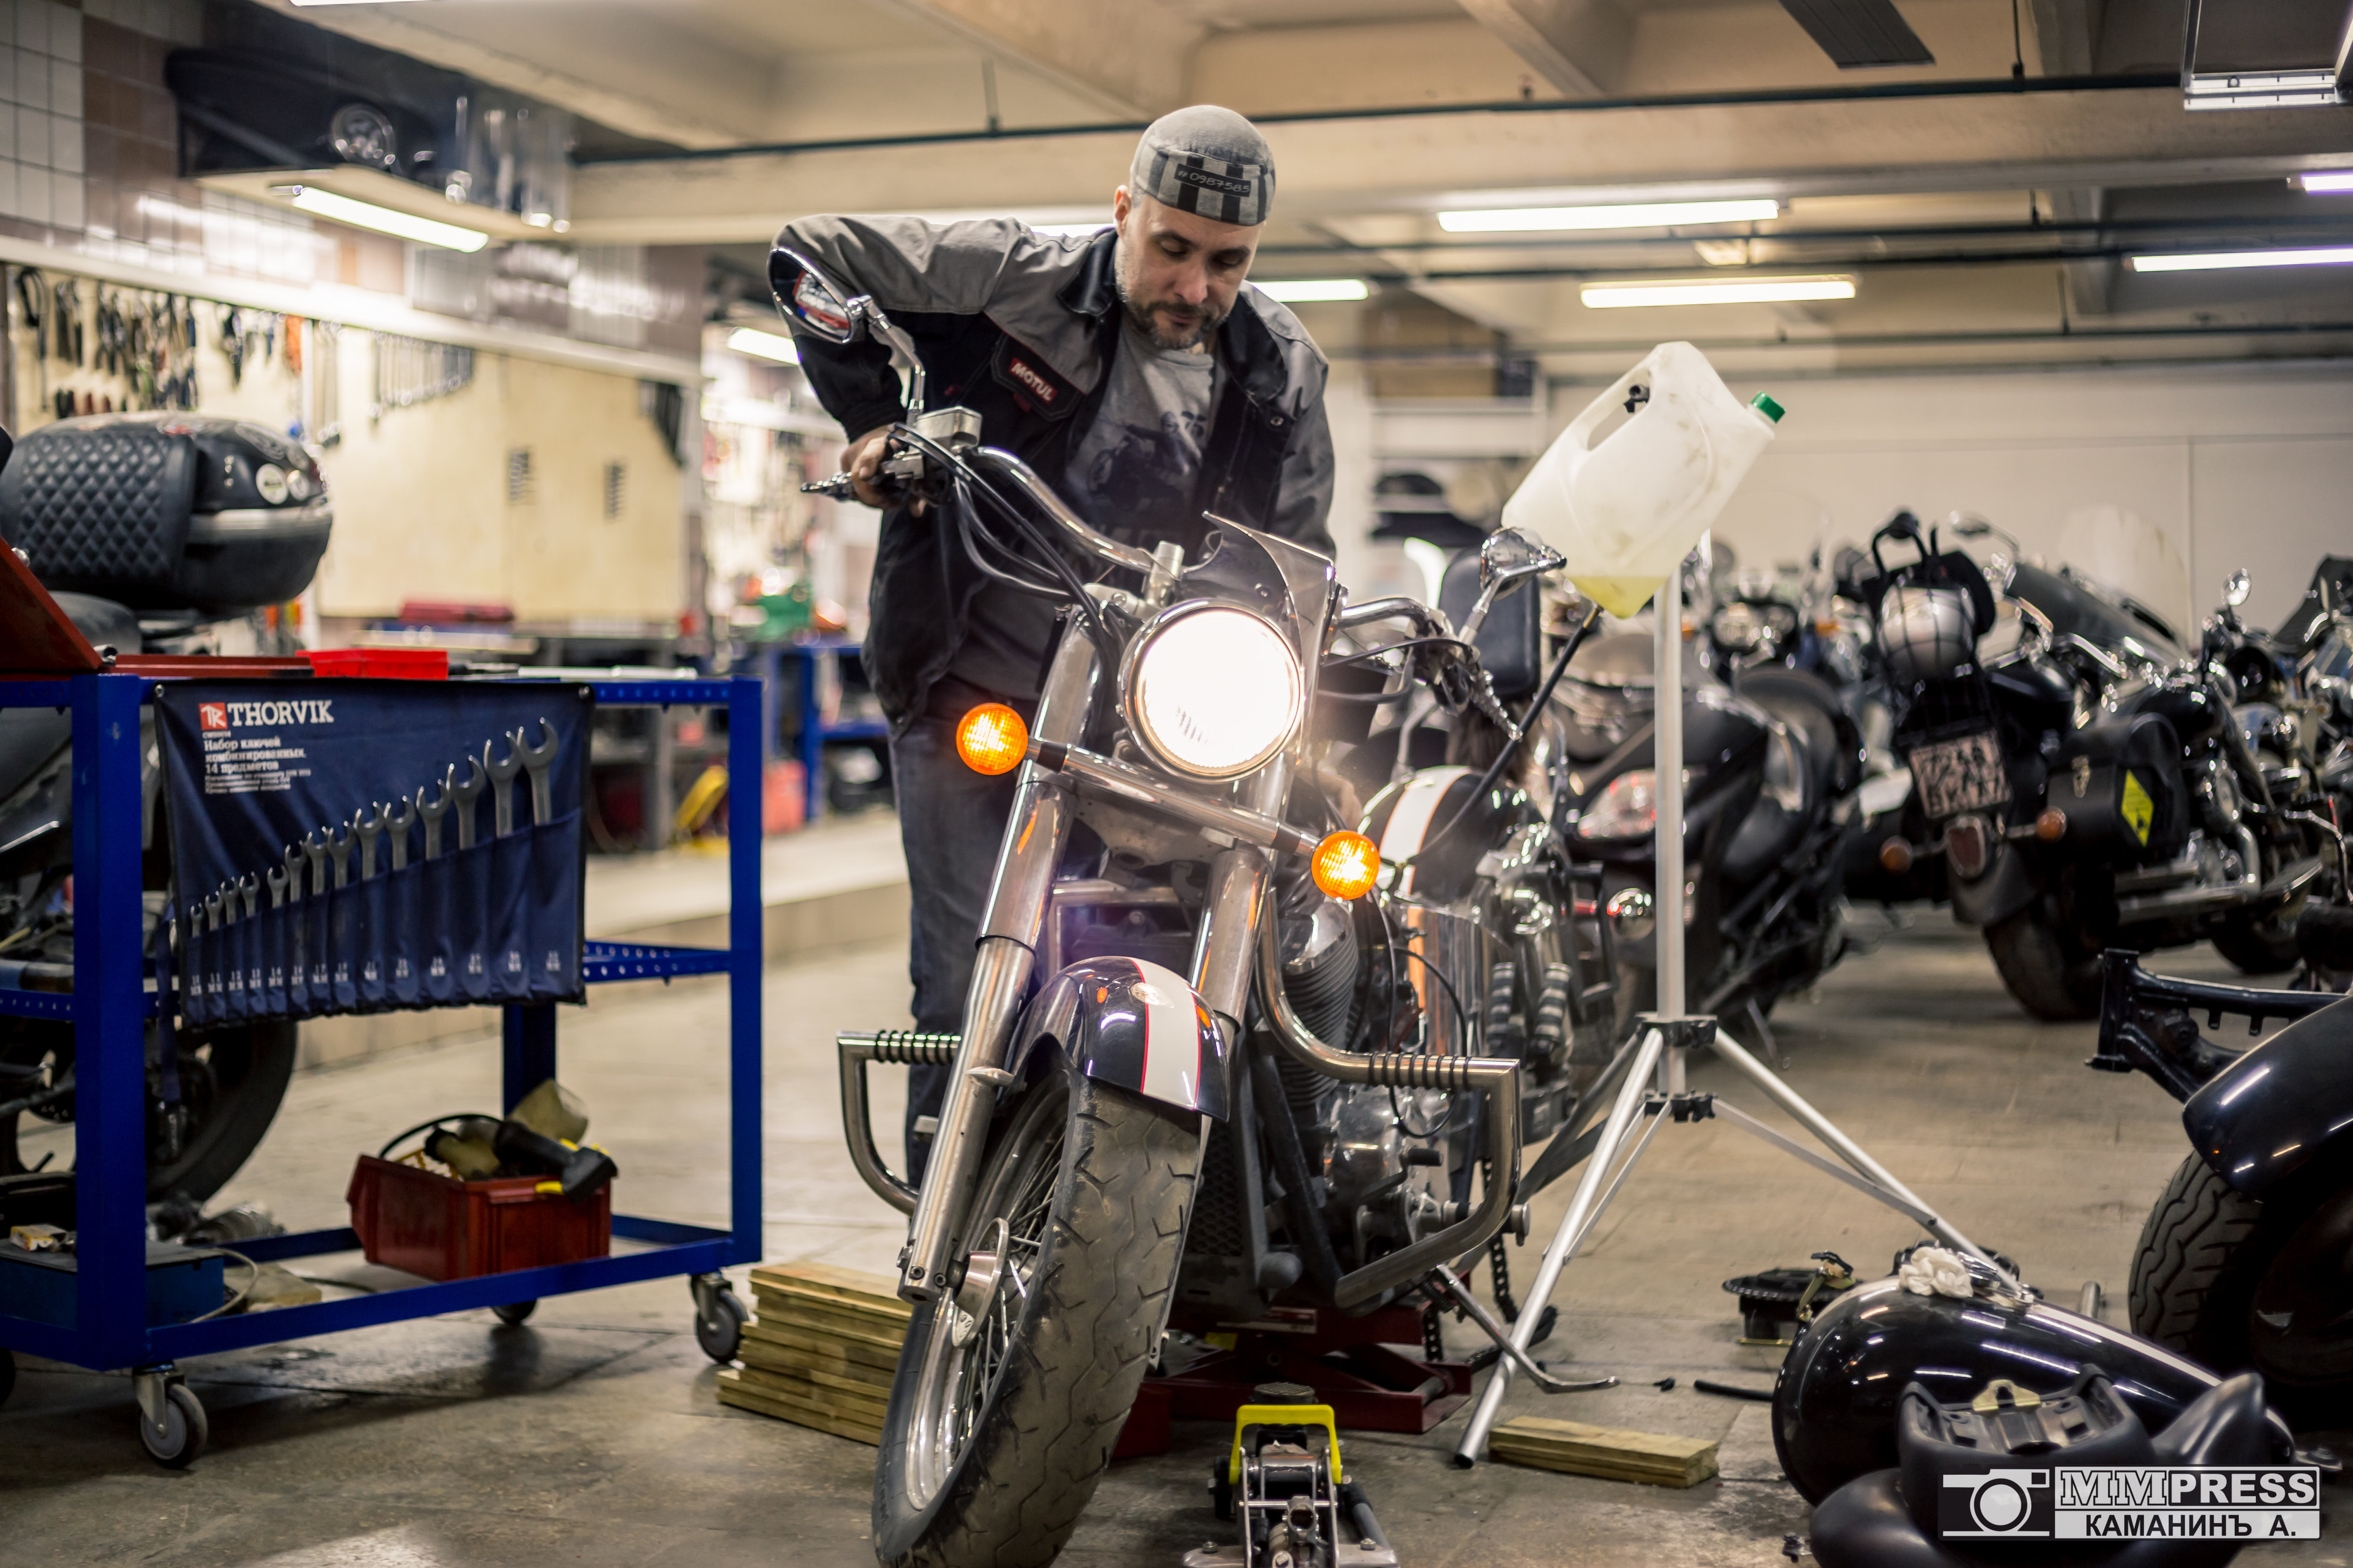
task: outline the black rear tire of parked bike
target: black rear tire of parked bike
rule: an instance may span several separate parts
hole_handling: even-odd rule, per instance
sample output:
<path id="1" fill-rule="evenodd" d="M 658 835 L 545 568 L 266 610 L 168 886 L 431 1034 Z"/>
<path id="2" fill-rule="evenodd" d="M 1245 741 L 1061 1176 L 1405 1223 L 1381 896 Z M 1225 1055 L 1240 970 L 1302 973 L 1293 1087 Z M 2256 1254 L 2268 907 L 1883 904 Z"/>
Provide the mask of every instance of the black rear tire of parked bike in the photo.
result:
<path id="1" fill-rule="evenodd" d="M 910 1324 L 881 1433 L 872 1508 L 877 1555 L 892 1568 L 1040 1568 L 1058 1555 L 1099 1481 L 1156 1346 L 1170 1302 L 1194 1190 L 1200 1147 L 1198 1117 L 1056 1070 L 1031 1090 L 997 1135 L 976 1192 L 968 1239 L 990 1235 L 997 1219 L 1008 1221 L 1009 1268 L 963 1348 L 953 1345 L 951 1300 L 918 1308 Z M 953 1448 L 939 1435 L 959 1429 L 969 1435 Z"/>
<path id="2" fill-rule="evenodd" d="M 2276 915 L 2266 920 L 2233 922 L 2213 931 L 2211 940 L 2219 953 L 2242 973 L 2254 975 L 2280 973 L 2293 969 L 2301 958 L 2295 933 L 2295 911 L 2291 910 L 2284 921 Z"/>
<path id="3" fill-rule="evenodd" d="M 194 1119 L 181 1148 L 171 1161 L 156 1161 L 151 1142 L 146 1198 L 153 1203 L 176 1193 L 200 1205 L 218 1192 L 246 1163 L 269 1129 L 285 1094 L 296 1057 L 297 1031 L 292 1021 L 277 1020 L 179 1037 L 182 1102 Z M 30 1112 L 0 1118 L 0 1175 L 25 1169 L 18 1142 Z M 27 1031 L 0 1048 L 0 1058 L 36 1066 L 53 1049 L 51 1035 Z"/>
<path id="4" fill-rule="evenodd" d="M 1998 972 L 2010 994 L 2035 1018 L 2066 1022 L 2097 1016 L 2102 984 L 2101 956 L 2097 945 L 2086 952 L 2083 938 L 2058 919 L 2054 902 L 2046 894 L 2018 912 L 1984 929 L 1985 939 Z"/>
<path id="5" fill-rule="evenodd" d="M 2258 1202 L 2234 1192 L 2194 1152 L 2183 1161 L 2145 1223 L 2131 1274 L 2130 1317 L 2134 1331 L 2180 1352 L 2222 1375 L 2251 1369 L 2263 1374 L 2269 1402 L 2300 1426 L 2340 1426 L 2353 1406 L 2353 1341 L 2339 1326 L 2353 1304 L 2353 1288 L 2345 1272 L 2353 1254 L 2353 1163 L 2327 1158 Z"/>

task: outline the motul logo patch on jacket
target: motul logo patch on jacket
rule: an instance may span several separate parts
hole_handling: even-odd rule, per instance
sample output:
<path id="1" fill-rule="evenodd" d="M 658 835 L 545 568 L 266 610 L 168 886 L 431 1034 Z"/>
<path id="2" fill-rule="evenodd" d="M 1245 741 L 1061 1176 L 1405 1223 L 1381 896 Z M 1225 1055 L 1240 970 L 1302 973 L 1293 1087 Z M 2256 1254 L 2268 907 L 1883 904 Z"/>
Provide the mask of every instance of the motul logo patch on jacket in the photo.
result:
<path id="1" fill-rule="evenodd" d="M 1078 389 L 1046 365 L 1044 361 L 1008 336 L 999 345 L 993 367 L 997 379 L 1040 415 L 1049 418 L 1059 418 L 1068 414 L 1078 401 Z"/>

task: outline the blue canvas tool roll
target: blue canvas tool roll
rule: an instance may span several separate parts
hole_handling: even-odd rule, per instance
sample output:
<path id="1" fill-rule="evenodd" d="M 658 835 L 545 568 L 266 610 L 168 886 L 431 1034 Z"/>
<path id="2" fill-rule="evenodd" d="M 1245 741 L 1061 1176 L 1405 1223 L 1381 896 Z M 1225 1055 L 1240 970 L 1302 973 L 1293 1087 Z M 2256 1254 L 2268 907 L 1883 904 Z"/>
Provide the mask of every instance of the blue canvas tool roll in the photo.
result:
<path id="1" fill-rule="evenodd" d="M 173 861 L 180 1011 L 189 1027 L 268 1017 L 579 999 L 582 994 L 583 803 L 591 692 L 575 683 L 306 679 L 173 682 L 157 688 L 158 732 Z M 501 783 L 490 770 L 546 745 L 554 745 L 540 781 L 522 767 Z M 450 788 L 453 780 L 482 784 L 470 798 Z M 499 792 L 506 794 L 508 832 L 500 833 Z"/>

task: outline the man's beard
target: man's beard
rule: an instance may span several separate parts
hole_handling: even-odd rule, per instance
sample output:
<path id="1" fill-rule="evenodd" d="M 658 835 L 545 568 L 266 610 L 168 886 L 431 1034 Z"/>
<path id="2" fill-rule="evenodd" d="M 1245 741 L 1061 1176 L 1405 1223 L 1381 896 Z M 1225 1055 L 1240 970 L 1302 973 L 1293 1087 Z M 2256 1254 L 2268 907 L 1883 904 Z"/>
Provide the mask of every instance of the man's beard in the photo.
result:
<path id="1" fill-rule="evenodd" d="M 1140 304 L 1132 295 L 1124 264 L 1114 268 L 1115 288 L 1127 321 L 1157 347 L 1171 351 L 1190 350 L 1205 343 L 1221 323 L 1226 315 L 1206 300 L 1198 308 L 1180 307 L 1170 301 L 1158 301 Z M 1189 319 L 1173 320 L 1167 312 L 1190 309 Z"/>

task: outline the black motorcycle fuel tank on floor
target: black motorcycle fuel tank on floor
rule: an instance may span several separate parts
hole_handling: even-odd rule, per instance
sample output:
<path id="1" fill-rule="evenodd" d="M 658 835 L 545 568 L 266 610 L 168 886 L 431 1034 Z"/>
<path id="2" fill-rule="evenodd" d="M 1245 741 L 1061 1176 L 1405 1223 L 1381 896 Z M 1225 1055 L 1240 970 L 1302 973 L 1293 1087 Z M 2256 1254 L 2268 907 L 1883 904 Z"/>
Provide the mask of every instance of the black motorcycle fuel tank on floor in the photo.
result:
<path id="1" fill-rule="evenodd" d="M 2105 1323 L 2039 1302 L 1987 1294 L 1978 1268 L 1979 1293 L 1971 1299 L 1915 1294 L 1892 1277 L 1849 1290 L 1800 1331 L 1778 1378 L 1773 1404 L 1775 1450 L 1789 1480 L 1810 1502 L 1818 1502 L 1851 1479 L 1897 1464 L 1896 1419 L 1904 1387 L 1916 1381 L 1943 1401 L 1966 1397 L 1997 1378 L 2047 1394 L 2068 1387 L 2086 1367 L 2097 1367 L 2149 1430 L 2160 1430 L 2221 1380 L 2193 1362 Z M 2284 1423 L 2274 1421 L 2279 1458 L 2289 1452 L 2290 1436 Z"/>

